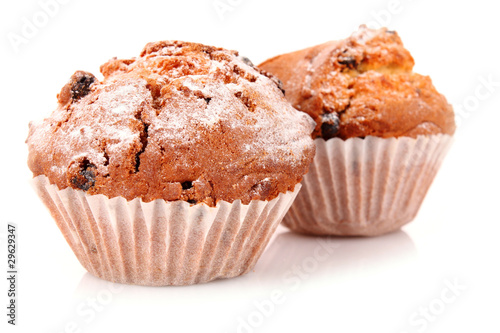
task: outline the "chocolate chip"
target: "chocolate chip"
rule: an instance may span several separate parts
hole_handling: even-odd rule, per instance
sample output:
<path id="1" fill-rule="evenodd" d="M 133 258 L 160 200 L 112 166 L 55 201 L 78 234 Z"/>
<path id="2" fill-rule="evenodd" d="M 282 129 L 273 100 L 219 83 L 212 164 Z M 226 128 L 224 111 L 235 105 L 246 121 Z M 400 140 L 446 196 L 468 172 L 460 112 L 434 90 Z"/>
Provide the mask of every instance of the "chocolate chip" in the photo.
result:
<path id="1" fill-rule="evenodd" d="M 242 61 L 243 62 L 249 66 L 254 67 L 254 66 L 251 60 L 248 58 L 244 56 L 241 56 L 240 58 Z"/>
<path id="2" fill-rule="evenodd" d="M 73 100 L 78 100 L 83 97 L 90 93 L 90 87 L 96 80 L 95 76 L 90 73 L 82 71 L 78 71 L 73 74 L 70 80 L 70 84 L 71 96 Z"/>
<path id="3" fill-rule="evenodd" d="M 207 104 L 209 104 L 212 98 L 208 97 L 206 97 L 204 98 Z"/>
<path id="4" fill-rule="evenodd" d="M 190 181 L 184 181 L 186 182 L 182 182 L 181 185 L 183 190 L 187 190 L 192 188 L 193 186 L 192 182 Z"/>
<path id="5" fill-rule="evenodd" d="M 89 160 L 85 159 L 80 163 L 80 169 L 77 175 L 71 179 L 72 184 L 81 190 L 86 191 L 95 185 L 95 176 L 96 166 L 88 161 Z"/>
<path id="6" fill-rule="evenodd" d="M 284 89 L 282 81 L 276 78 L 275 84 L 276 83 L 278 88 L 282 91 L 283 95 L 285 95 L 285 89 Z"/>
<path id="7" fill-rule="evenodd" d="M 272 184 L 268 179 L 260 181 L 252 186 L 250 190 L 250 194 L 253 199 L 266 199 L 270 194 L 273 188 Z"/>
<path id="8" fill-rule="evenodd" d="M 332 112 L 334 113 L 328 113 L 321 115 L 321 131 L 323 139 L 327 140 L 329 139 L 337 136 L 339 129 L 340 121 L 338 116 L 336 112 Z"/>
<path id="9" fill-rule="evenodd" d="M 356 61 L 354 57 L 349 56 L 343 57 L 339 57 L 338 62 L 340 65 L 348 66 L 347 67 L 352 69 L 356 67 Z"/>

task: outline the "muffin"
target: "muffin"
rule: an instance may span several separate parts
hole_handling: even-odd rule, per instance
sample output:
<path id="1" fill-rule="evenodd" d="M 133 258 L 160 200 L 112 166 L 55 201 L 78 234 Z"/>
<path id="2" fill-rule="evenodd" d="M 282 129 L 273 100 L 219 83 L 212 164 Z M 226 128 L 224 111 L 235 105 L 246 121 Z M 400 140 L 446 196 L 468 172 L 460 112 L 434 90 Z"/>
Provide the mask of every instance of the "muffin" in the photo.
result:
<path id="1" fill-rule="evenodd" d="M 112 59 L 101 66 L 102 81 L 90 73 L 77 70 L 59 93 L 57 109 L 47 118 L 30 126 L 27 142 L 29 151 L 28 164 L 33 174 L 35 188 L 82 265 L 93 275 L 115 282 L 145 285 L 185 285 L 241 275 L 251 270 L 300 189 L 300 183 L 314 156 L 315 146 L 311 138 L 314 122 L 305 114 L 294 109 L 285 99 L 278 80 L 254 67 L 246 58 L 239 57 L 237 52 L 199 44 L 176 41 L 161 41 L 146 45 L 138 58 Z"/>
<path id="2" fill-rule="evenodd" d="M 258 66 L 281 79 L 286 93 L 286 97 L 294 107 L 310 115 L 317 122 L 312 136 L 315 140 L 317 153 L 309 172 L 304 178 L 301 192 L 283 221 L 284 225 L 297 232 L 319 235 L 357 235 L 372 236 L 394 231 L 414 219 L 429 187 L 450 145 L 455 130 L 454 113 L 444 96 L 436 91 L 430 78 L 413 72 L 414 61 L 410 53 L 404 47 L 397 33 L 386 29 L 373 30 L 362 26 L 346 40 L 329 42 L 272 58 Z"/>

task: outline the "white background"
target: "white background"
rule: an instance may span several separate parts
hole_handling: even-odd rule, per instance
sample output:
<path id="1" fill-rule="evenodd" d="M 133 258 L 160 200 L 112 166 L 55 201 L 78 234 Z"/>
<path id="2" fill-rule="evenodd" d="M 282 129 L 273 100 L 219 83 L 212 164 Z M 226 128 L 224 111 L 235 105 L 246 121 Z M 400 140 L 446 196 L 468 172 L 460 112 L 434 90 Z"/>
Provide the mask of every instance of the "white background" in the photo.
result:
<path id="1" fill-rule="evenodd" d="M 494 1 L 437 1 L 431 0 L 321 1 L 220 0 L 229 7 L 219 16 L 212 0 L 188 1 L 126 1 L 68 0 L 51 11 L 53 15 L 45 23 L 42 5 L 35 0 L 3 1 L 0 7 L 1 36 L 0 67 L 1 134 L 0 247 L 0 319 L 1 332 L 247 332 L 500 332 L 500 259 L 499 131 L 500 123 L 499 13 Z M 323 246 L 317 238 L 295 235 L 281 228 L 252 273 L 238 278 L 194 286 L 154 288 L 116 285 L 94 278 L 81 267 L 46 210 L 29 186 L 30 172 L 26 165 L 27 150 L 25 144 L 29 121 L 47 116 L 56 106 L 56 95 L 72 73 L 79 69 L 98 73 L 100 64 L 114 56 L 125 58 L 138 55 L 146 42 L 167 39 L 194 41 L 238 50 L 257 64 L 273 55 L 348 36 L 359 24 L 368 22 L 396 29 L 416 60 L 415 71 L 432 76 L 435 85 L 455 107 L 459 124 L 455 141 L 416 219 L 398 232 L 377 238 L 323 239 Z M 6 244 L 6 222 L 17 222 L 19 246 L 18 326 L 7 325 Z M 22 31 L 27 21 L 41 25 L 36 31 Z M 327 257 L 316 255 L 326 245 L 331 250 Z M 8 38 L 26 38 L 15 47 Z M 483 79 L 497 82 L 495 86 L 484 86 Z M 283 294 L 271 307 L 275 294 Z"/>

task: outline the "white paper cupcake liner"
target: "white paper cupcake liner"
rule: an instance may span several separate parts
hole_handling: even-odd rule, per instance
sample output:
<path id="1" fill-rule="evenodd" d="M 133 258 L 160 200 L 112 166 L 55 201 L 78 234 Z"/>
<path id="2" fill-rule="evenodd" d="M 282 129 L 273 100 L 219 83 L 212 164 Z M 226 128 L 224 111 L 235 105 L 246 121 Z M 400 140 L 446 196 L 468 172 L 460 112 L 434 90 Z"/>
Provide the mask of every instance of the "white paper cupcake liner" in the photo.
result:
<path id="1" fill-rule="evenodd" d="M 255 200 L 246 205 L 237 200 L 232 203 L 221 201 L 214 208 L 203 204 L 192 205 L 182 201 L 169 202 L 158 200 L 146 203 L 139 199 L 128 201 L 122 197 L 110 198 L 103 195 L 88 195 L 82 191 L 69 188 L 59 190 L 57 186 L 50 184 L 47 177 L 39 176 L 33 179 L 34 186 L 39 196 L 48 208 L 62 233 L 83 267 L 96 276 L 114 282 L 152 286 L 175 285 L 186 285 L 206 282 L 219 278 L 228 278 L 242 275 L 252 269 L 302 186 L 297 184 L 294 191 L 282 194 L 270 201 Z"/>
<path id="2" fill-rule="evenodd" d="M 328 140 L 316 139 L 316 156 L 302 182 L 303 187 L 283 220 L 284 225 L 296 232 L 319 235 L 353 235 L 372 236 L 394 231 L 414 219 L 452 141 L 452 136 L 440 134 L 419 137 L 381 138 L 369 136 L 364 139 L 354 138 L 343 140 L 336 138 Z"/>

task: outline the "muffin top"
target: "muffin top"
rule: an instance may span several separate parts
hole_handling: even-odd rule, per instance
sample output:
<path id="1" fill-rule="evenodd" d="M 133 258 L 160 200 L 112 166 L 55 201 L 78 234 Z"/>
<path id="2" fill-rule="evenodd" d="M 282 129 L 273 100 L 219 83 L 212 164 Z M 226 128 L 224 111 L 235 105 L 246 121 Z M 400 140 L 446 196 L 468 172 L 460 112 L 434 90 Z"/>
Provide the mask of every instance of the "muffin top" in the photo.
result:
<path id="1" fill-rule="evenodd" d="M 244 203 L 254 200 L 271 200 L 279 194 L 293 189 L 307 171 L 315 153 L 314 144 L 310 136 L 315 124 L 307 115 L 294 109 L 285 99 L 278 80 L 254 67 L 246 58 L 239 57 L 237 52 L 193 43 L 174 41 L 163 41 L 147 44 L 138 58 L 121 60 L 114 58 L 100 67 L 104 79 L 100 82 L 92 73 L 77 71 L 58 95 L 58 106 L 48 119 L 31 124 L 27 141 L 29 152 L 28 164 L 34 176 L 44 175 L 61 189 L 69 187 L 85 191 L 90 194 L 103 194 L 109 197 L 121 196 L 129 200 L 140 197 L 145 202 L 157 199 L 180 200 L 214 206 L 220 199 L 230 202 L 239 199 Z"/>
<path id="2" fill-rule="evenodd" d="M 441 133 L 453 134 L 455 130 L 454 114 L 453 110 L 444 97 L 436 91 L 429 77 L 413 73 L 414 59 L 404 47 L 397 33 L 386 29 L 373 30 L 361 25 L 359 30 L 343 41 L 332 41 L 306 49 L 274 57 L 258 66 L 275 75 L 282 80 L 286 93 L 286 97 L 296 108 L 309 114 L 317 123 L 313 136 L 326 139 L 337 137 L 344 139 L 369 136 L 386 137 L 415 136 Z"/>

